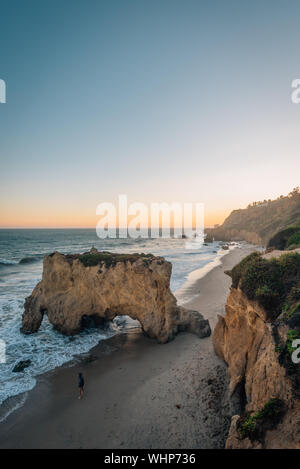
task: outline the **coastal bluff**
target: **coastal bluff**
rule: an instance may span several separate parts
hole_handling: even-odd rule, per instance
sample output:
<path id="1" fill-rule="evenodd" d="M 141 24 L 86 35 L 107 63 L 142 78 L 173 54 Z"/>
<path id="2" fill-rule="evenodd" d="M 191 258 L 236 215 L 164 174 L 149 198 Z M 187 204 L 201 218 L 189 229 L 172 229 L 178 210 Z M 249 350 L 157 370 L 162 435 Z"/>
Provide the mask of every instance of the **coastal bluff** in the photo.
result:
<path id="1" fill-rule="evenodd" d="M 246 208 L 232 211 L 230 215 L 225 220 L 222 225 L 211 228 L 206 230 L 207 240 L 234 241 L 244 240 L 252 244 L 267 246 L 270 240 L 280 231 L 292 227 L 300 226 L 300 189 L 296 188 L 285 197 L 281 196 L 275 200 L 267 200 L 255 202 L 251 204 Z"/>
<path id="2" fill-rule="evenodd" d="M 49 321 L 55 329 L 66 335 L 74 335 L 90 325 L 100 325 L 112 320 L 118 315 L 127 315 L 139 321 L 145 334 L 161 343 L 165 343 L 173 339 L 178 332 L 185 331 L 194 333 L 200 338 L 209 336 L 211 332 L 209 324 L 198 311 L 188 310 L 177 305 L 177 301 L 170 289 L 170 281 L 172 265 L 162 257 L 157 257 L 150 254 L 121 254 L 106 252 L 100 252 L 93 248 L 88 252 L 81 254 L 64 255 L 58 252 L 53 253 L 44 257 L 42 280 L 37 284 L 32 293 L 25 301 L 21 332 L 27 334 L 37 332 L 42 322 L 44 314 L 47 314 Z"/>
<path id="3" fill-rule="evenodd" d="M 300 449 L 300 364 L 292 362 L 293 340 L 300 337 L 300 255 L 296 250 L 287 254 L 270 253 L 262 256 L 257 253 L 248 256 L 229 273 L 232 278 L 232 286 L 227 300 L 225 317 L 220 315 L 213 334 L 213 343 L 216 354 L 227 363 L 230 381 L 229 394 L 232 398 L 239 401 L 239 409 L 232 418 L 226 445 L 227 449 Z"/>

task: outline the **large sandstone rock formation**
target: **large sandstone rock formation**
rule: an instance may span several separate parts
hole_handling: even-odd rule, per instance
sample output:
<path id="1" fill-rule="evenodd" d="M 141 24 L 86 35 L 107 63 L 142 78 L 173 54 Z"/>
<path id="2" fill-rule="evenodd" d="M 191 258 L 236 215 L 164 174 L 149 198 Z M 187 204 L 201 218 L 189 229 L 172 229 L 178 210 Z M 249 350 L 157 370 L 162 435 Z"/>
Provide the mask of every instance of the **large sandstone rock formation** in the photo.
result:
<path id="1" fill-rule="evenodd" d="M 143 329 L 146 334 L 162 343 L 169 341 L 180 331 L 187 331 L 195 333 L 200 337 L 207 337 L 211 333 L 209 324 L 199 312 L 187 310 L 177 305 L 176 300 L 170 290 L 170 281 L 172 265 L 163 258 L 150 255 L 136 254 L 132 255 L 105 253 L 92 249 L 91 252 L 80 255 L 64 255 L 57 252 L 44 257 L 42 281 L 38 283 L 30 296 L 26 299 L 21 331 L 25 333 L 32 333 L 37 331 L 41 324 L 44 314 L 47 313 L 50 323 L 58 330 L 64 334 L 71 335 L 78 333 L 92 319 L 96 324 L 111 320 L 118 315 L 127 315 L 134 319 L 139 320 Z"/>
<path id="2" fill-rule="evenodd" d="M 226 317 L 220 317 L 213 333 L 213 342 L 216 353 L 228 364 L 228 370 L 230 378 L 230 393 L 233 397 L 238 392 L 240 399 L 240 404 L 245 415 L 255 416 L 273 399 L 279 399 L 284 403 L 285 411 L 278 424 L 272 428 L 268 428 L 261 439 L 242 437 L 238 427 L 241 420 L 240 414 L 233 416 L 230 431 L 227 439 L 226 448 L 236 449 L 255 448 L 300 448 L 300 400 L 292 380 L 288 375 L 286 367 L 280 357 L 280 350 L 279 343 L 285 344 L 287 338 L 288 326 L 277 321 L 271 321 L 266 312 L 256 301 L 249 300 L 240 288 L 231 288 L 226 307 Z M 249 425 L 252 421 L 248 419 Z"/>

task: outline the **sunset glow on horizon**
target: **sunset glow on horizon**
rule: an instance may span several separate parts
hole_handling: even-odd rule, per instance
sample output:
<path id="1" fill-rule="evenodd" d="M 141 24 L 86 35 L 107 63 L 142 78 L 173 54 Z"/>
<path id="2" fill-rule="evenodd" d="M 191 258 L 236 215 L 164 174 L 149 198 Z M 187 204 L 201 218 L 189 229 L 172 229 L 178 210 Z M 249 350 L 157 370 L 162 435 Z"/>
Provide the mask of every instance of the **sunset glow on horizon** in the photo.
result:
<path id="1" fill-rule="evenodd" d="M 25 217 L 21 212 L 15 223 L 16 217 L 15 212 L 11 215 L 3 210 L 0 229 L 22 229 L 29 228 L 33 229 L 44 228 L 82 228 L 95 229 L 98 221 L 101 217 L 88 211 L 82 214 L 73 212 L 68 214 L 64 209 L 54 209 L 56 210 L 45 212 L 27 212 Z M 214 212 L 210 214 L 205 214 L 205 226 L 210 227 L 216 224 L 221 224 L 229 213 L 222 213 Z M 147 223 L 147 219 L 144 219 L 141 228 L 146 228 L 150 226 L 150 222 Z M 134 219 L 134 216 L 128 216 L 127 223 Z M 163 227 L 167 228 L 169 225 L 164 224 Z M 192 226 L 193 222 L 188 224 L 188 226 Z M 121 225 L 119 226 L 122 228 L 125 226 Z M 172 222 L 170 226 L 173 227 Z M 117 228 L 119 225 L 117 222 Z"/>
<path id="2" fill-rule="evenodd" d="M 205 203 L 205 226 L 220 225 L 233 209 L 243 208 L 255 200 L 272 199 L 286 194 L 299 184 L 299 158 L 298 129 L 300 106 L 291 102 L 291 82 L 300 76 L 298 46 L 300 3 L 292 0 L 289 7 L 276 0 L 269 6 L 257 0 L 247 4 L 235 0 L 210 2 L 187 1 L 109 2 L 89 1 L 88 5 L 78 0 L 57 2 L 29 0 L 23 3 L 4 2 L 0 15 L 4 18 L 0 35 L 1 78 L 6 84 L 6 103 L 0 103 L 0 228 L 32 228 L 95 227 L 97 223 L 96 206 L 103 201 L 115 203 L 119 193 L 127 193 L 130 200 L 145 203 L 187 201 Z"/>

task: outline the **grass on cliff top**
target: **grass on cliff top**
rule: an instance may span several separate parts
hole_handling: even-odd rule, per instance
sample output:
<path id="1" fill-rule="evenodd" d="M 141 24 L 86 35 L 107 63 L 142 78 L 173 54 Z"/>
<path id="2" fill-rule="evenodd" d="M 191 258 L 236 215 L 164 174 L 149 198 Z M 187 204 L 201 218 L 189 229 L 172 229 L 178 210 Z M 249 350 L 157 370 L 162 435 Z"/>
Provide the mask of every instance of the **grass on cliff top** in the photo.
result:
<path id="1" fill-rule="evenodd" d="M 272 398 L 267 402 L 261 410 L 253 414 L 246 413 L 238 422 L 237 427 L 238 432 L 243 439 L 247 437 L 252 440 L 261 439 L 263 438 L 265 431 L 273 428 L 279 423 L 280 419 L 283 414 L 284 410 L 284 402 L 280 399 L 276 398 Z"/>
<path id="2" fill-rule="evenodd" d="M 279 315 L 287 300 L 291 294 L 298 295 L 300 286 L 300 253 L 291 253 L 283 255 L 281 257 L 268 260 L 263 258 L 259 253 L 256 252 L 249 255 L 233 268 L 229 275 L 232 277 L 232 287 L 236 288 L 240 287 L 241 289 L 250 300 L 256 300 L 266 311 L 271 313 L 270 317 L 273 319 Z"/>
<path id="3" fill-rule="evenodd" d="M 105 264 L 106 268 L 112 266 L 119 262 L 125 262 L 129 261 L 131 264 L 141 258 L 142 258 L 144 263 L 147 263 L 154 256 L 151 254 L 146 254 L 142 253 L 140 254 L 136 253 L 132 254 L 119 254 L 107 252 L 103 251 L 104 252 L 92 253 L 88 252 L 81 255 L 80 254 L 78 258 L 82 264 L 86 267 L 97 266 L 95 265 Z"/>

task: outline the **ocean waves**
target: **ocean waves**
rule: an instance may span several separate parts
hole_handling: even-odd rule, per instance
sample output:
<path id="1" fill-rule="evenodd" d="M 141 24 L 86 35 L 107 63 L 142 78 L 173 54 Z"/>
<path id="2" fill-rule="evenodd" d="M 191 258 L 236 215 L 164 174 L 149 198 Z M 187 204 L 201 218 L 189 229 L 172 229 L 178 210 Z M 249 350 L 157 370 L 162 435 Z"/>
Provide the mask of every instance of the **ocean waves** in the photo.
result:
<path id="1" fill-rule="evenodd" d="M 31 264 L 35 262 L 37 262 L 41 260 L 42 256 L 39 256 L 35 257 L 26 257 L 22 258 L 19 262 L 19 264 L 23 265 L 26 264 Z"/>
<path id="2" fill-rule="evenodd" d="M 115 334 L 137 326 L 133 321 L 126 321 L 122 318 L 116 319 L 110 329 L 95 329 L 84 332 L 72 338 L 66 337 L 53 330 L 46 316 L 38 333 L 26 336 L 20 333 L 21 320 L 24 306 L 24 301 L 42 277 L 42 258 L 48 253 L 55 251 L 66 253 L 86 252 L 93 246 L 100 250 L 119 252 L 143 252 L 163 256 L 172 263 L 171 288 L 173 292 L 177 290 L 187 281 L 193 280 L 188 276 L 192 271 L 203 268 L 217 257 L 220 243 L 212 243 L 207 246 L 202 246 L 194 240 L 174 239 L 115 239 L 99 240 L 94 230 L 0 230 L 0 338 L 6 342 L 7 354 L 7 362 L 0 365 L 0 403 L 12 396 L 16 396 L 32 389 L 35 385 L 37 376 L 73 360 L 74 356 L 87 352 L 100 341 L 105 339 Z M 31 359 L 31 365 L 20 373 L 12 373 L 13 367 L 21 360 Z"/>
<path id="3" fill-rule="evenodd" d="M 41 260 L 43 257 L 43 255 L 38 255 L 35 257 L 26 257 L 22 258 L 18 261 L 16 260 L 0 259 L 0 268 L 10 267 L 13 266 L 30 264 L 41 261 Z"/>
<path id="4" fill-rule="evenodd" d="M 18 263 L 19 262 L 4 259 L 0 259 L 0 267 L 6 267 L 14 265 L 17 265 Z"/>

